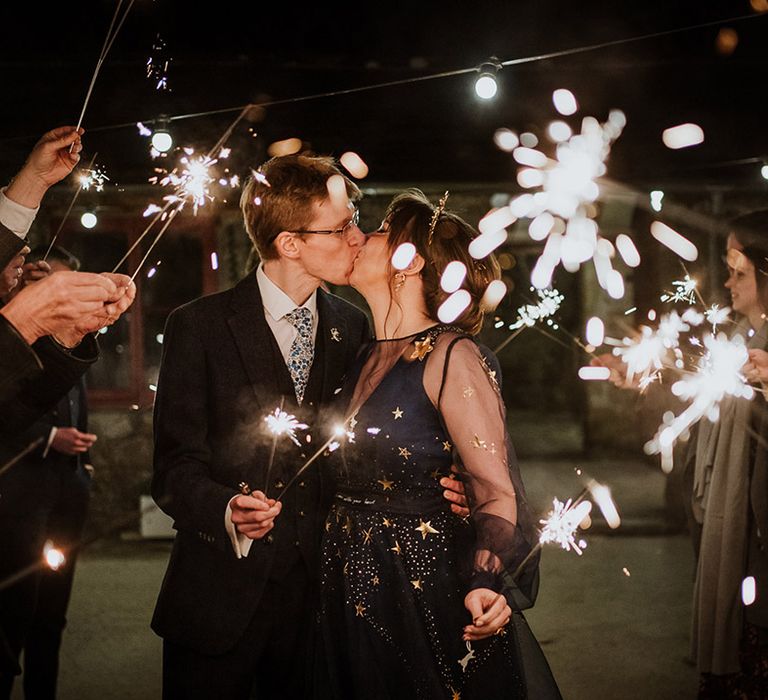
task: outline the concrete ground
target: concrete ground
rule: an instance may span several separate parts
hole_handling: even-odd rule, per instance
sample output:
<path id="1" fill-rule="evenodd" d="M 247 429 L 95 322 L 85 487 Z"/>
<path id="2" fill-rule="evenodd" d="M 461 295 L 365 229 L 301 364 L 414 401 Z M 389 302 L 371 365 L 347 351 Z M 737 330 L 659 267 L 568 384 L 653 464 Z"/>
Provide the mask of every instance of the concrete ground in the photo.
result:
<path id="1" fill-rule="evenodd" d="M 680 699 L 696 697 L 696 672 L 687 661 L 693 558 L 687 536 L 669 532 L 664 514 L 664 476 L 658 471 L 638 461 L 527 460 L 522 464 L 530 499 L 537 511 L 545 513 L 555 496 L 564 500 L 579 493 L 581 481 L 574 467 L 611 485 L 624 525 L 612 533 L 595 513 L 593 527 L 583 535 L 589 544 L 582 556 L 547 547 L 542 560 L 542 585 L 536 607 L 526 615 L 547 656 L 566 700 L 611 699 Z M 142 699 L 160 697 L 160 642 L 149 629 L 149 621 L 169 552 L 169 543 L 126 541 L 95 545 L 83 554 L 78 570 L 61 660 L 60 693 L 61 700 Z M 17 686 L 13 698 L 20 699 L 22 694 Z"/>

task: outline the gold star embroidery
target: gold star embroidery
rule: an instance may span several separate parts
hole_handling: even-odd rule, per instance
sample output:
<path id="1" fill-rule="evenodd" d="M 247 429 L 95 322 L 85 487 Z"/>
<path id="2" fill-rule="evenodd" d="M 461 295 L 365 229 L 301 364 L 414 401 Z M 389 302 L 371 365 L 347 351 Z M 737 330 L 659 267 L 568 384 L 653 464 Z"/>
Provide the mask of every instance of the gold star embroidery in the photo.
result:
<path id="1" fill-rule="evenodd" d="M 452 448 L 451 442 L 447 441 L 443 441 L 443 451 L 450 452 Z"/>
<path id="2" fill-rule="evenodd" d="M 370 529 L 362 531 L 364 539 L 363 544 L 366 544 L 370 543 L 372 535 L 372 529 L 374 528 L 370 528 Z"/>
<path id="3" fill-rule="evenodd" d="M 461 700 L 461 696 L 460 692 L 451 687 L 450 690 L 452 694 L 452 699 L 450 700 Z"/>
<path id="4" fill-rule="evenodd" d="M 437 469 L 436 469 L 432 471 L 430 475 L 431 478 L 436 479 L 440 477 L 441 476 L 441 472 Z"/>
<path id="5" fill-rule="evenodd" d="M 351 520 L 349 516 L 347 516 L 346 519 L 345 523 L 342 529 L 348 534 L 350 534 L 352 529 L 352 524 Z"/>
<path id="6" fill-rule="evenodd" d="M 399 456 L 401 456 L 407 459 L 411 456 L 411 454 L 407 448 L 400 447 L 398 448 L 399 452 Z"/>
<path id="7" fill-rule="evenodd" d="M 486 443 L 485 441 L 480 439 L 478 435 L 474 435 L 473 440 L 472 438 L 471 444 L 473 447 L 478 448 L 487 449 L 486 447 Z"/>
<path id="8" fill-rule="evenodd" d="M 414 341 L 415 348 L 410 357 L 411 360 L 416 359 L 423 361 L 426 355 L 430 353 L 434 348 L 431 336 L 428 336 L 421 341 Z"/>
<path id="9" fill-rule="evenodd" d="M 403 553 L 398 542 L 396 540 L 395 542 L 395 546 L 389 549 L 399 555 Z"/>
<path id="10" fill-rule="evenodd" d="M 392 527 L 392 523 L 388 518 L 384 517 L 383 520 L 383 525 L 388 528 L 391 527 Z"/>
<path id="11" fill-rule="evenodd" d="M 418 580 L 412 580 L 410 581 L 415 590 L 423 591 L 422 590 L 422 583 L 420 579 L 416 579 Z"/>
<path id="12" fill-rule="evenodd" d="M 381 484 L 382 488 L 385 491 L 394 489 L 393 488 L 394 482 L 385 478 L 383 479 L 378 480 L 378 483 Z"/>
<path id="13" fill-rule="evenodd" d="M 474 393 L 474 390 L 470 387 L 468 386 L 463 388 L 463 397 L 466 399 L 471 398 Z"/>
<path id="14" fill-rule="evenodd" d="M 380 581 L 378 575 L 374 575 L 372 579 L 372 584 L 375 585 L 379 585 Z"/>
<path id="15" fill-rule="evenodd" d="M 360 603 L 355 604 L 355 606 L 356 616 L 363 617 L 365 612 L 367 608 L 361 603 Z"/>
<path id="16" fill-rule="evenodd" d="M 399 419 L 403 417 L 403 411 L 398 407 L 397 406 L 396 409 L 392 411 L 395 420 Z"/>
<path id="17" fill-rule="evenodd" d="M 331 523 L 330 521 L 326 521 L 325 526 L 326 533 L 330 531 Z"/>
<path id="18" fill-rule="evenodd" d="M 439 534 L 439 531 L 435 529 L 431 526 L 431 521 L 424 522 L 420 517 L 420 525 L 414 529 L 422 533 L 423 540 L 426 540 L 428 534 Z"/>
<path id="19" fill-rule="evenodd" d="M 349 562 L 345 562 L 343 569 L 343 574 L 346 575 L 348 574 L 348 570 Z"/>

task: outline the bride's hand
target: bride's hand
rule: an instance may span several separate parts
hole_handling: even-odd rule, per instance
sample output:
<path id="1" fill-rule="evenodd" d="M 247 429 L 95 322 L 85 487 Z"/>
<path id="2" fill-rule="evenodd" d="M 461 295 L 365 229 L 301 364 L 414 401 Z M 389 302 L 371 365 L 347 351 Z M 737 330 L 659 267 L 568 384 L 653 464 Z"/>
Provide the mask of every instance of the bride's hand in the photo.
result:
<path id="1" fill-rule="evenodd" d="M 452 512 L 460 517 L 465 518 L 469 516 L 470 512 L 463 482 L 458 477 L 458 470 L 454 464 L 451 468 L 451 475 L 440 480 L 440 485 L 444 487 L 443 496 L 445 499 L 451 502 L 451 508 Z"/>
<path id="2" fill-rule="evenodd" d="M 474 624 L 464 627 L 463 641 L 474 641 L 489 637 L 499 632 L 510 620 L 512 612 L 504 596 L 486 588 L 479 588 L 471 591 L 466 595 L 464 603 L 466 608 L 472 616 Z"/>

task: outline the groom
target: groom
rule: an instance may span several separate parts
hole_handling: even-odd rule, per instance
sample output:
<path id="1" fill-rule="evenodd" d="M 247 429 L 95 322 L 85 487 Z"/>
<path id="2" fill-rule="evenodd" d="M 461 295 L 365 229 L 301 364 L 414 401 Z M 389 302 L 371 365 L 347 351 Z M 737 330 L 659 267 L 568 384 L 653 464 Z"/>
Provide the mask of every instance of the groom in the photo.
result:
<path id="1" fill-rule="evenodd" d="M 331 198 L 327 186 L 329 176 L 342 176 L 330 158 L 298 155 L 270 159 L 245 186 L 241 202 L 246 228 L 262 263 L 232 289 L 194 301 L 175 310 L 168 319 L 155 407 L 155 453 L 152 492 L 157 503 L 174 519 L 177 534 L 151 626 L 164 639 L 163 698 L 306 698 L 312 659 L 313 614 L 318 596 L 319 540 L 332 488 L 315 464 L 307 470 L 277 504 L 274 499 L 326 436 L 317 429 L 323 408 L 332 401 L 361 344 L 369 339 L 369 326 L 362 310 L 320 289 L 321 280 L 346 285 L 356 256 L 366 239 L 357 225 L 360 190 L 345 177 L 346 196 Z M 287 437 L 275 438 L 266 430 L 265 417 L 279 406 L 310 428 L 296 433 L 300 447 Z"/>

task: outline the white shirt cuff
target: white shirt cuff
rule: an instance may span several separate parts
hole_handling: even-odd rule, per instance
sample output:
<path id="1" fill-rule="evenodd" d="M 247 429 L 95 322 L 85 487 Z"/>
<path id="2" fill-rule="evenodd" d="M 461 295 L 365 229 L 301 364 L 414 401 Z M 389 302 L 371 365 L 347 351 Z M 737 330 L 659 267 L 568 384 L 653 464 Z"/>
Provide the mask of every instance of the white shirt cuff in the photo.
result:
<path id="1" fill-rule="evenodd" d="M 21 238 L 25 238 L 39 210 L 39 207 L 32 209 L 19 204 L 8 198 L 5 194 L 5 187 L 0 190 L 0 222 L 8 229 Z"/>
<path id="2" fill-rule="evenodd" d="M 236 495 L 228 502 L 225 514 L 225 528 L 228 534 L 234 550 L 235 554 L 238 559 L 247 557 L 252 544 L 252 540 L 246 536 L 237 532 L 235 525 L 231 518 L 232 514 L 231 503 L 238 496 Z"/>
<path id="3" fill-rule="evenodd" d="M 52 427 L 50 431 L 46 445 L 43 452 L 43 458 L 47 457 L 51 447 L 53 441 L 57 432 L 57 427 Z"/>

